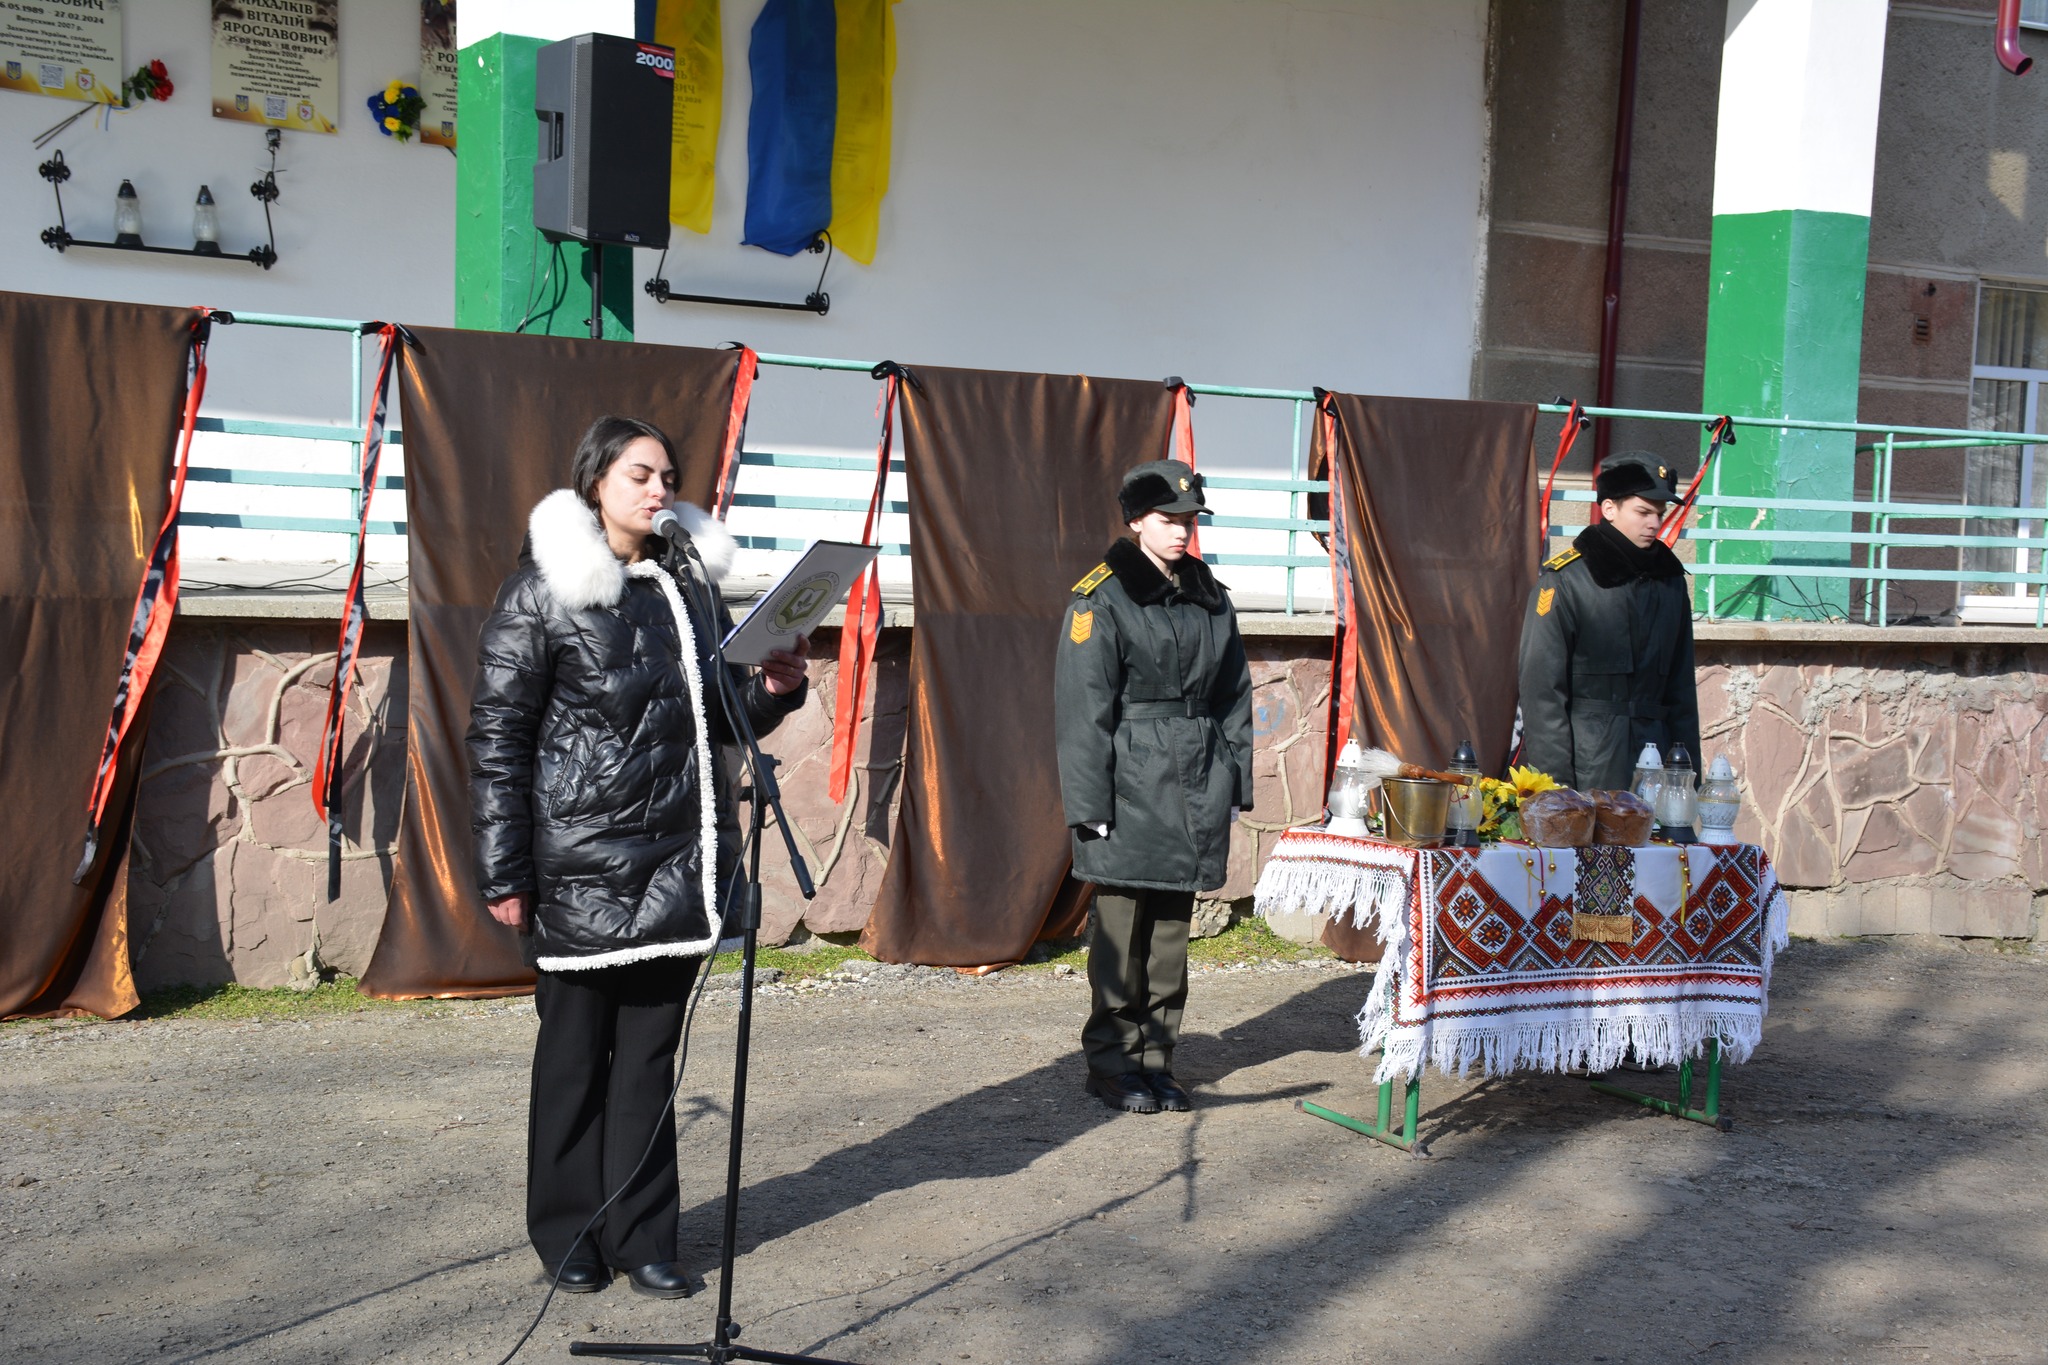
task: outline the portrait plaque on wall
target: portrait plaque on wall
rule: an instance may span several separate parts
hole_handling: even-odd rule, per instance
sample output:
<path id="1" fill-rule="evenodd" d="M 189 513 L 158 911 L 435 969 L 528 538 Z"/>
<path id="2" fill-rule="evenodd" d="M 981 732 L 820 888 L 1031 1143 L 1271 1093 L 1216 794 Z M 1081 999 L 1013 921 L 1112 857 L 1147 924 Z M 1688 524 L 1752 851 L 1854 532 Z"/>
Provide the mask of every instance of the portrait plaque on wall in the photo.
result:
<path id="1" fill-rule="evenodd" d="M 338 60 L 338 0 L 212 0 L 212 110 L 214 117 L 306 132 L 335 133 L 340 107 Z"/>
<path id="2" fill-rule="evenodd" d="M 92 103 L 121 104 L 124 75 L 120 0 L 96 0 L 88 5 L 65 4 L 55 0 L 8 0 L 0 5 L 0 88 Z"/>

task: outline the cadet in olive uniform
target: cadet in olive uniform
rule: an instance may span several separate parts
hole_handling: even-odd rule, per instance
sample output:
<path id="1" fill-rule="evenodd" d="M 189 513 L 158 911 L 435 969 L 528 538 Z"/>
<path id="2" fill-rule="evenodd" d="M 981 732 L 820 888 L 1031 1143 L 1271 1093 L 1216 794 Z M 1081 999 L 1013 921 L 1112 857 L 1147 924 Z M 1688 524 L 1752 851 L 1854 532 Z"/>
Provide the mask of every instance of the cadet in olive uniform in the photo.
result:
<path id="1" fill-rule="evenodd" d="M 1521 760 L 1569 786 L 1586 790 L 1627 788 L 1643 744 L 1684 744 L 1696 762 L 1700 751 L 1691 602 L 1682 564 L 1656 536 L 1666 505 L 1678 499 L 1669 469 L 1653 454 L 1632 451 L 1606 461 L 1595 483 L 1604 521 L 1588 526 L 1567 550 L 1544 563 L 1528 603 L 1520 649 L 1519 684 L 1524 736 Z"/>
<path id="2" fill-rule="evenodd" d="M 1192 523 L 1205 506 L 1201 476 L 1179 461 L 1155 461 L 1129 471 L 1119 493 L 1120 508 L 1135 538 L 1112 543 L 1102 562 L 1076 585 L 1059 640 L 1055 696 L 1059 763 L 1066 822 L 1073 832 L 1073 873 L 1098 887 L 1089 950 L 1093 1010 L 1083 1032 L 1090 1091 L 1121 1111 L 1187 1110 L 1188 1095 L 1171 1074 L 1187 987 L 1187 947 L 1194 894 L 1224 883 L 1233 812 L 1252 806 L 1250 673 L 1230 600 L 1205 563 L 1185 550 Z"/>

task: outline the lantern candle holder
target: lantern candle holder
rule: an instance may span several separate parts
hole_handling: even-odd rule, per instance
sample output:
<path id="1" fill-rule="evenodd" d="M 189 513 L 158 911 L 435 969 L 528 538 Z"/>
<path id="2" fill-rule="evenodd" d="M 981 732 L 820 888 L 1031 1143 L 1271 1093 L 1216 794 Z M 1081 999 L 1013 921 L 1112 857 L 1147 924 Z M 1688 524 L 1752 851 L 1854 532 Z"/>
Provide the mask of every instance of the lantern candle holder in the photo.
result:
<path id="1" fill-rule="evenodd" d="M 209 188 L 202 186 L 194 210 L 193 246 L 185 247 L 148 245 L 144 239 L 140 198 L 131 181 L 123 179 L 116 197 L 113 241 L 83 239 L 70 232 L 63 205 L 61 187 L 72 175 L 60 149 L 38 167 L 39 175 L 51 184 L 56 200 L 58 224 L 40 232 L 42 242 L 61 254 L 75 247 L 80 247 L 246 261 L 269 271 L 278 261 L 270 206 L 279 199 L 276 161 L 281 142 L 280 130 L 266 129 L 266 142 L 270 157 L 270 168 L 250 186 L 250 194 L 263 205 L 268 242 L 245 253 L 231 254 L 220 249 L 218 212 Z"/>

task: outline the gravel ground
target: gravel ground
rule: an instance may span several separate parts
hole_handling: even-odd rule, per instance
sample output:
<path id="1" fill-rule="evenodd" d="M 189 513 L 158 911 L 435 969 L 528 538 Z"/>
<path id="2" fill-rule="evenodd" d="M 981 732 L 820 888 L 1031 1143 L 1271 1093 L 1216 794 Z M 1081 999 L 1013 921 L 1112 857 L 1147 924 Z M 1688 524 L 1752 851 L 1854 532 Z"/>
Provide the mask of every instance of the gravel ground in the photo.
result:
<path id="1" fill-rule="evenodd" d="M 735 1309 L 750 1345 L 872 1362 L 1366 1361 L 1724 1362 L 2048 1360 L 2044 1139 L 2035 1119 L 2048 1086 L 2043 960 L 1922 945 L 1799 941 L 1781 959 L 1764 1047 L 1725 1086 L 1732 1135 L 1649 1114 L 1560 1077 L 1424 1082 L 1425 1162 L 1294 1111 L 1298 1096 L 1366 1114 L 1372 1094 L 1351 1023 L 1371 977 L 1334 963 L 1206 971 L 1195 980 L 1180 1068 L 1200 1106 L 1188 1116 L 1116 1116 L 1083 1095 L 1075 1038 L 1087 995 L 1077 976 L 1022 971 L 981 980 L 887 968 L 762 993 Z M 520 1219 L 526 1074 L 535 1016 L 523 1001 L 381 1009 L 290 1023 L 29 1023 L 0 1029 L 0 1353 L 7 1362 L 497 1360 L 540 1301 Z M 707 991 L 683 1097 L 684 1252 L 695 1269 L 715 1271 L 735 992 Z M 617 1284 L 599 1295 L 557 1299 L 521 1361 L 566 1360 L 568 1340 L 701 1340 L 713 1298 L 652 1302 Z"/>

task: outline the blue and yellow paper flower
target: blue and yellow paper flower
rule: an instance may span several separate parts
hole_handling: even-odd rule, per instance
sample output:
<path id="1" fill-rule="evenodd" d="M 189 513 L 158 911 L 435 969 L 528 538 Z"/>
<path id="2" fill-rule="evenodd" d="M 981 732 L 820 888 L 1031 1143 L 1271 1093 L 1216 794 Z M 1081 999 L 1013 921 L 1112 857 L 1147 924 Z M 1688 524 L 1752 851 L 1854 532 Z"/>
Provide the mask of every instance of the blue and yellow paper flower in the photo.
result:
<path id="1" fill-rule="evenodd" d="M 402 142 L 410 140 L 418 127 L 425 103 L 418 90 L 411 85 L 393 79 L 383 90 L 368 97 L 366 104 L 381 132 Z"/>

